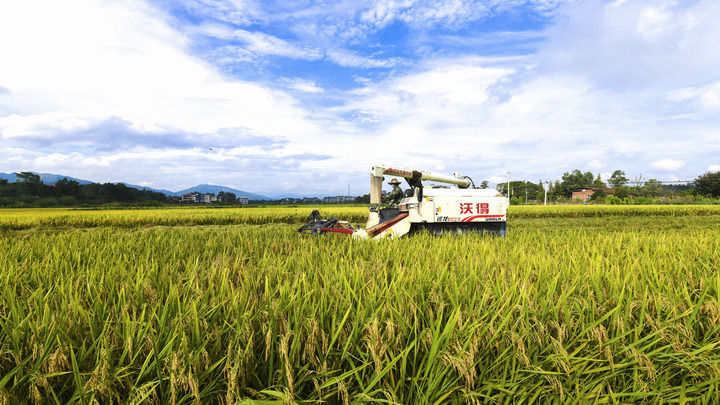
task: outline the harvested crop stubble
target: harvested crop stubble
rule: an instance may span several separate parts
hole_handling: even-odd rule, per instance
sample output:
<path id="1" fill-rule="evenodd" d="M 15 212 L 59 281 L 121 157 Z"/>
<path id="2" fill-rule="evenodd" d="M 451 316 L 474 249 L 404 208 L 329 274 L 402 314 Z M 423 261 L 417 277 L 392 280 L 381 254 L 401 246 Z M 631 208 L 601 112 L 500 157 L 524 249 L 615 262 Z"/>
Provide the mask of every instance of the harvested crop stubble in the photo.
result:
<path id="1" fill-rule="evenodd" d="M 128 228 L 105 227 L 55 232 L 0 232 L 0 342 L 0 397 L 7 402 L 156 402 L 160 403 L 237 402 L 247 398 L 272 401 L 436 403 L 557 401 L 610 402 L 714 401 L 720 381 L 720 277 L 716 263 L 720 250 L 720 214 L 649 217 L 643 214 L 607 218 L 512 217 L 510 238 L 420 236 L 378 243 L 339 237 L 310 238 L 296 234 L 294 225 L 277 223 L 264 225 Z M 133 224 L 137 211 L 113 218 Z"/>

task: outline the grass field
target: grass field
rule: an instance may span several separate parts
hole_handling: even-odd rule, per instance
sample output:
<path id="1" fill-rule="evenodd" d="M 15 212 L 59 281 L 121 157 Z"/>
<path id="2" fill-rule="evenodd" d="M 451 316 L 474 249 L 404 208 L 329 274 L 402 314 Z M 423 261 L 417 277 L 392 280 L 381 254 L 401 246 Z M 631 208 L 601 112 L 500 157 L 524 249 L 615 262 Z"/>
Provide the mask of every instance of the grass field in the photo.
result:
<path id="1" fill-rule="evenodd" d="M 409 403 L 684 402 L 715 403 L 720 385 L 720 206 L 556 206 L 552 207 L 510 207 L 509 238 L 420 236 L 390 241 L 355 241 L 341 237 L 313 238 L 294 232 L 312 208 L 170 209 L 103 211 L 43 210 L 1 210 L 0 219 L 0 403 L 213 403 L 370 402 Z M 360 207 L 321 208 L 321 213 L 363 223 L 368 209 Z"/>

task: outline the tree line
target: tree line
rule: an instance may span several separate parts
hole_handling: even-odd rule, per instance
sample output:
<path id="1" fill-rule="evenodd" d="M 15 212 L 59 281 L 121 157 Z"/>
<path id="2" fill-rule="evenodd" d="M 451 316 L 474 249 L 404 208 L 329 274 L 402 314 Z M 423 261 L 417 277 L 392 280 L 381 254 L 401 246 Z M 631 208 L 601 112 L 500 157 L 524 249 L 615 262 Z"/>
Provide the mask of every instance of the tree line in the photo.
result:
<path id="1" fill-rule="evenodd" d="M 39 175 L 29 172 L 16 173 L 17 181 L 11 183 L 6 179 L 0 179 L 0 207 L 45 207 L 56 206 L 101 205 L 111 203 L 115 203 L 119 205 L 159 205 L 165 202 L 167 197 L 163 193 L 147 190 L 139 190 L 120 183 L 103 183 L 80 184 L 76 181 L 64 178 L 51 185 L 43 183 Z"/>
<path id="2" fill-rule="evenodd" d="M 528 201 L 544 201 L 547 194 L 547 200 L 552 202 L 561 201 L 570 201 L 573 191 L 591 188 L 596 190 L 590 199 L 595 201 L 616 203 L 636 199 L 640 201 L 654 202 L 661 198 L 675 197 L 716 198 L 720 197 L 720 172 L 708 173 L 699 176 L 690 184 L 665 184 L 654 178 L 646 179 L 641 175 L 636 176 L 632 179 L 628 178 L 625 172 L 621 170 L 615 170 L 606 182 L 601 179 L 600 175 L 576 169 L 570 172 L 565 172 L 560 179 L 553 182 L 546 182 L 510 181 L 509 190 L 513 203 L 522 203 Z M 496 190 L 508 195 L 508 183 L 499 183 Z"/>

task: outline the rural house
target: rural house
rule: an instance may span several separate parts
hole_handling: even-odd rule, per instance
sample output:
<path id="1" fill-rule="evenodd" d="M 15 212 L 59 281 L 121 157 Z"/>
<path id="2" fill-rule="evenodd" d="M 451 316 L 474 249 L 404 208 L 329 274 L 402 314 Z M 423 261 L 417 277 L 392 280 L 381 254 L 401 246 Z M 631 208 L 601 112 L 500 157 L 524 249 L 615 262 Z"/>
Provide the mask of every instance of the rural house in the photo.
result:
<path id="1" fill-rule="evenodd" d="M 191 192 L 193 193 L 188 193 L 183 195 L 181 198 L 181 203 L 197 203 L 201 202 L 201 197 L 200 193 L 196 192 Z"/>
<path id="2" fill-rule="evenodd" d="M 579 200 L 586 201 L 599 190 L 603 190 L 605 194 L 612 194 L 615 190 L 611 188 L 595 187 L 588 187 L 590 188 L 585 188 L 578 190 L 572 192 L 571 200 Z"/>

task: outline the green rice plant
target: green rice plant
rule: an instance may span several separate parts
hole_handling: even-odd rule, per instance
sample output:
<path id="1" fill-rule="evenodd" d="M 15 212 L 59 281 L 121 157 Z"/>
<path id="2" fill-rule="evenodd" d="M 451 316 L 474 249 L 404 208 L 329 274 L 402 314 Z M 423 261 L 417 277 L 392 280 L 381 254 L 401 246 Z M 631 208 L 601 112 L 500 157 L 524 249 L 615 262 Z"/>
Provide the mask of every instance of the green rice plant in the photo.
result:
<path id="1" fill-rule="evenodd" d="M 313 208 L 318 208 L 325 217 L 334 216 L 362 226 L 367 218 L 369 208 L 362 206 L 324 206 L 315 207 L 309 206 L 292 207 L 278 206 L 262 208 L 222 208 L 175 207 L 171 208 L 126 210 L 119 209 L 95 210 L 51 209 L 0 209 L 0 231 L 30 229 L 51 229 L 104 227 L 131 228 L 150 226 L 170 226 L 262 224 L 275 223 L 298 224 L 303 222 Z M 511 206 L 508 213 L 509 218 L 561 218 L 576 217 L 583 218 L 629 217 L 676 217 L 720 215 L 720 206 L 703 205 L 623 206 L 595 205 L 591 206 L 575 205 L 560 205 L 556 206 Z"/>
<path id="2" fill-rule="evenodd" d="M 207 208 L 183 207 L 158 209 L 116 210 L 26 209 L 28 210 L 14 209 L 0 210 L 0 231 L 39 228 L 84 228 L 110 226 L 121 228 L 128 228 L 157 225 L 167 226 L 190 225 L 231 225 L 244 224 L 295 223 L 303 222 L 313 207 L 284 207 L 278 206 L 267 208 Z M 344 207 L 332 206 L 321 208 L 328 215 L 343 215 L 343 219 L 363 223 L 367 217 L 367 207 Z"/>
<path id="3" fill-rule="evenodd" d="M 342 236 L 308 237 L 294 231 L 307 209 L 151 210 L 114 212 L 19 211 L 16 224 L 0 234 L 0 402 L 9 403 L 276 403 L 376 403 L 715 402 L 720 382 L 720 277 L 716 258 L 720 255 L 720 213 L 712 211 L 636 211 L 608 211 L 603 215 L 578 215 L 584 207 L 548 207 L 547 212 L 537 207 L 512 207 L 508 239 L 473 235 L 433 237 L 426 234 L 397 240 L 355 241 Z M 329 212 L 345 219 L 367 211 L 361 207 Z M 40 218 L 24 227 L 22 216 Z M 13 217 L 4 213 L 2 223 L 13 223 Z M 234 213 L 243 219 L 225 224 Z"/>

